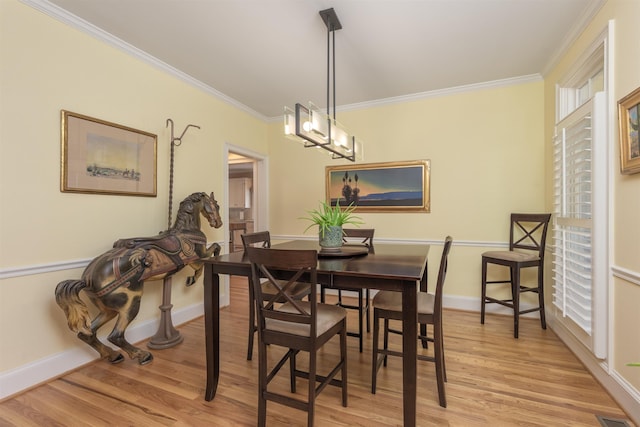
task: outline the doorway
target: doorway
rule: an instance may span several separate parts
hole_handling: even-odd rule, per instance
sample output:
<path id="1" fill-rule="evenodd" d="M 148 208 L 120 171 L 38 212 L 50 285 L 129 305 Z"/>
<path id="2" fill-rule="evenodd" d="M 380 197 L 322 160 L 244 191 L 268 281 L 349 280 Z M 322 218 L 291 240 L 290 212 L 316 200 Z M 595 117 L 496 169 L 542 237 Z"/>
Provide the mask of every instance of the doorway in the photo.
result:
<path id="1" fill-rule="evenodd" d="M 226 248 L 228 253 L 241 250 L 242 246 L 240 234 L 267 229 L 268 219 L 268 187 L 267 178 L 268 159 L 262 155 L 231 144 L 225 144 L 225 150 L 226 168 L 227 172 L 226 193 L 225 203 L 227 216 L 226 227 Z"/>
<path id="2" fill-rule="evenodd" d="M 253 232 L 255 228 L 254 211 L 256 204 L 254 200 L 254 175 L 255 159 L 233 152 L 229 152 L 228 157 L 228 213 L 229 235 L 229 252 L 234 252 L 242 250 L 241 234 Z"/>
<path id="3" fill-rule="evenodd" d="M 222 253 L 229 253 L 241 248 L 241 240 L 240 236 L 242 232 L 266 230 L 268 226 L 268 159 L 263 155 L 232 144 L 225 143 L 223 156 L 224 162 L 224 184 L 225 191 L 221 208 L 221 214 L 223 218 L 223 227 L 224 239 L 220 243 L 222 247 Z M 220 278 L 220 306 L 228 306 L 230 302 L 229 283 L 229 276 L 223 274 Z M 244 187 L 239 193 L 235 186 L 241 185 L 234 179 L 241 179 Z M 232 207 L 230 201 L 237 205 Z M 230 195 L 233 190 L 235 195 Z"/>

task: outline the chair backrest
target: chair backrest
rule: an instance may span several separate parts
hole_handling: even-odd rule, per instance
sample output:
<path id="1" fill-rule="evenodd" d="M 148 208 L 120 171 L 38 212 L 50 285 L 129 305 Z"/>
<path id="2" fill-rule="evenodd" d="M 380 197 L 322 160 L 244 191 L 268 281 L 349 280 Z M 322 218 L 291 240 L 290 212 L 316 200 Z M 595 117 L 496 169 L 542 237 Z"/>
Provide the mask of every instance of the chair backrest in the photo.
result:
<path id="1" fill-rule="evenodd" d="M 532 251 L 537 251 L 541 261 L 543 261 L 545 251 L 547 230 L 550 220 L 551 214 L 533 214 L 511 213 L 510 243 L 510 250 L 521 249 Z"/>
<path id="2" fill-rule="evenodd" d="M 452 237 L 448 235 L 445 239 L 440 264 L 436 286 L 435 294 L 434 311 L 434 316 L 437 317 L 441 316 L 442 312 L 442 300 L 443 288 L 447 272 L 448 266 L 448 257 L 452 243 Z"/>
<path id="3" fill-rule="evenodd" d="M 373 252 L 373 240 L 375 229 L 351 229 L 343 228 L 343 242 L 347 244 L 350 243 L 350 239 L 357 239 L 358 243 L 364 245 L 369 248 L 369 252 Z"/>
<path id="4" fill-rule="evenodd" d="M 244 251 L 249 246 L 256 246 L 266 248 L 270 248 L 271 246 L 270 234 L 269 231 L 260 231 L 258 232 L 241 234 Z"/>
<path id="5" fill-rule="evenodd" d="M 251 264 L 253 289 L 256 297 L 256 311 L 258 315 L 258 330 L 264 330 L 266 319 L 273 319 L 298 324 L 309 325 L 311 337 L 315 337 L 316 327 L 316 292 L 311 292 L 309 296 L 309 304 L 305 304 L 291 295 L 297 281 L 317 283 L 317 265 L 318 259 L 316 250 L 290 250 L 253 247 L 248 246 L 245 250 Z M 261 277 L 269 281 L 276 291 L 273 296 L 263 295 L 260 281 Z M 287 312 L 279 311 L 278 307 L 283 301 L 289 303 Z"/>

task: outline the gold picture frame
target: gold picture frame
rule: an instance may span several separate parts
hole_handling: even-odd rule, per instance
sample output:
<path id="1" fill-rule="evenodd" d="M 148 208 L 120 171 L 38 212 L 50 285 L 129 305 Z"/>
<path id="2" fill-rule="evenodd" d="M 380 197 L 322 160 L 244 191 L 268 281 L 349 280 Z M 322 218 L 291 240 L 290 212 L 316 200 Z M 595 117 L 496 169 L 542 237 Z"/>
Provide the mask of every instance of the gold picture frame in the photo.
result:
<path id="1" fill-rule="evenodd" d="M 326 166 L 326 202 L 334 207 L 339 200 L 340 205 L 345 207 L 352 203 L 356 207 L 355 212 L 419 212 L 426 213 L 430 212 L 430 160 L 407 161 L 333 166 Z"/>
<path id="2" fill-rule="evenodd" d="M 64 110 L 61 110 L 61 192 L 67 192 L 155 197 L 157 193 L 157 135 L 102 120 Z"/>
<path id="3" fill-rule="evenodd" d="M 621 162 L 621 173 L 626 174 L 632 174 L 640 172 L 640 151 L 639 128 L 640 104 L 640 87 L 635 90 L 623 98 L 619 100 L 618 104 L 619 120 L 619 134 Z"/>

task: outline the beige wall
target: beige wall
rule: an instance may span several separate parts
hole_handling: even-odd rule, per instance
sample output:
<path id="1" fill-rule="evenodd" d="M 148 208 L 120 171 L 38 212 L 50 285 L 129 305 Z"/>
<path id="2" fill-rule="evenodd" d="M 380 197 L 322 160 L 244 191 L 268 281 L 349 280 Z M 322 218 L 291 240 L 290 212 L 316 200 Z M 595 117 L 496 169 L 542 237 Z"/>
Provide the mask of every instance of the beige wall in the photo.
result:
<path id="1" fill-rule="evenodd" d="M 619 145 L 616 141 L 615 156 L 613 160 L 614 180 L 613 250 L 612 265 L 630 273 L 631 279 L 616 277 L 613 282 L 611 310 L 614 312 L 611 318 L 613 334 L 612 339 L 613 352 L 611 361 L 614 371 L 631 384 L 635 388 L 636 396 L 640 395 L 640 367 L 631 367 L 626 364 L 630 362 L 640 363 L 640 229 L 638 222 L 640 215 L 640 173 L 630 176 L 619 174 Z M 603 15 L 608 18 L 615 18 L 615 46 L 614 99 L 618 100 L 640 86 L 640 2 L 632 0 L 619 0 L 612 3 Z M 636 407 L 636 422 L 640 422 L 640 402 Z"/>
<path id="2" fill-rule="evenodd" d="M 640 405 L 638 401 L 640 393 L 640 368 L 626 366 L 630 362 L 640 362 L 640 270 L 640 229 L 637 225 L 640 211 L 640 174 L 625 176 L 620 174 L 620 154 L 617 127 L 617 107 L 613 104 L 614 114 L 612 149 L 613 157 L 610 162 L 612 182 L 611 187 L 611 239 L 612 243 L 610 265 L 612 272 L 610 282 L 609 325 L 610 335 L 609 356 L 602 368 L 608 370 L 608 374 L 619 378 L 635 391 L 636 398 L 632 416 L 640 420 Z M 545 78 L 545 128 L 547 175 L 547 204 L 551 207 L 552 185 L 552 140 L 555 112 L 555 84 L 564 77 L 580 57 L 600 36 L 611 19 L 613 26 L 612 64 L 613 78 L 613 100 L 618 100 L 640 86 L 640 26 L 638 22 L 640 15 L 640 2 L 633 0 L 609 0 L 584 32 L 560 60 L 558 64 Z"/>
<path id="3" fill-rule="evenodd" d="M 544 210 L 543 103 L 543 82 L 539 81 L 504 87 L 478 89 L 465 93 L 355 111 L 339 113 L 339 120 L 365 143 L 365 163 L 426 159 L 431 160 L 431 213 L 372 213 L 360 214 L 366 225 L 376 228 L 376 238 L 419 240 L 442 242 L 447 233 L 454 238 L 446 294 L 478 298 L 480 293 L 480 253 L 486 249 L 486 242 L 507 242 L 509 214 L 514 211 L 533 212 Z M 315 149 L 305 148 L 283 137 L 281 123 L 272 124 L 270 139 L 271 168 L 270 203 L 271 233 L 278 235 L 300 235 L 309 223 L 299 219 L 325 199 L 325 166 L 341 164 Z M 434 245 L 431 255 L 438 263 L 440 248 Z M 434 283 L 437 269 L 431 267 L 429 273 Z M 307 234 L 312 236 L 316 229 L 310 229 Z M 479 301 L 473 307 L 479 309 Z"/>
<path id="4" fill-rule="evenodd" d="M 215 191 L 221 200 L 223 192 L 223 143 L 231 143 L 269 156 L 269 228 L 275 236 L 300 236 L 308 224 L 298 219 L 324 199 L 325 166 L 343 164 L 283 138 L 281 124 L 263 122 L 166 73 L 13 0 L 0 0 L 0 204 L 0 271 L 90 259 L 109 248 L 120 237 L 153 235 L 167 227 L 169 140 L 166 118 L 172 118 L 180 132 L 189 122 L 201 126 L 201 130 L 191 129 L 176 152 L 174 204 L 194 191 Z M 640 15 L 640 2 L 633 0 L 610 0 L 587 31 L 546 80 L 474 89 L 463 93 L 340 113 L 338 118 L 366 142 L 365 163 L 422 159 L 431 159 L 431 213 L 362 214 L 368 226 L 376 227 L 378 238 L 440 242 L 449 233 L 454 238 L 446 296 L 478 306 L 481 251 L 508 240 L 508 214 L 513 211 L 541 211 L 549 209 L 549 145 L 553 114 L 553 82 L 602 29 L 608 18 L 616 17 L 616 100 L 640 85 L 639 29 L 633 18 Z M 158 198 L 71 194 L 59 192 L 59 109 L 65 109 L 158 134 Z M 60 280 L 80 277 L 80 268 L 0 279 L 0 376 L 84 346 L 66 328 L 64 317 L 54 301 L 53 290 Z M 623 363 L 640 357 L 637 323 L 640 286 L 620 277 L 613 282 L 612 324 L 615 374 L 639 389 L 638 368 L 627 368 Z M 640 175 L 625 177 L 614 173 L 613 264 L 638 275 L 640 229 L 636 225 L 640 203 Z M 173 301 L 176 310 L 198 304 L 202 298 L 201 286 L 181 287 L 185 273 L 174 278 Z M 161 283 L 148 283 L 137 323 L 157 319 Z M 203 227 L 210 241 L 223 239 L 222 232 Z M 440 247 L 435 245 L 431 257 L 439 260 Z M 429 269 L 432 283 L 436 268 Z"/>
<path id="5" fill-rule="evenodd" d="M 170 129 L 165 126 L 168 118 L 174 120 L 176 137 L 191 122 L 202 129 L 189 129 L 181 146 L 175 149 L 174 216 L 181 200 L 195 191 L 215 192 L 220 200 L 223 195 L 223 144 L 227 142 L 245 146 L 256 151 L 266 151 L 267 124 L 164 72 L 14 0 L 1 0 L 0 5 L 0 49 L 2 67 L 0 73 L 0 150 L 0 270 L 92 259 L 111 247 L 117 238 L 154 235 L 167 228 L 169 177 Z M 153 133 L 158 135 L 157 198 L 60 193 L 60 109 L 68 110 Z M 0 373 L 73 348 L 86 347 L 67 329 L 63 313 L 55 303 L 53 290 L 60 280 L 79 278 L 82 269 L 76 269 L 0 279 Z M 175 311 L 202 301 L 202 286 L 184 287 L 187 268 L 174 278 L 172 301 Z M 162 284 L 157 281 L 147 283 L 140 313 L 134 324 L 158 318 Z M 205 221 L 203 227 L 209 241 L 223 240 L 222 231 L 211 229 Z M 103 334 L 111 328 L 105 325 Z"/>

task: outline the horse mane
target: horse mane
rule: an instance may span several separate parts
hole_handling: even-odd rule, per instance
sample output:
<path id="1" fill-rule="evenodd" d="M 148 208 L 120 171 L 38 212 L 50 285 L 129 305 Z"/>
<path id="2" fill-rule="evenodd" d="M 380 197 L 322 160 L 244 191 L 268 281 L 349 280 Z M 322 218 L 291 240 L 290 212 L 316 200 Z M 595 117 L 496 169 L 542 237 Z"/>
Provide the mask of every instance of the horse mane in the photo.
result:
<path id="1" fill-rule="evenodd" d="M 198 192 L 192 194 L 183 200 L 180 204 L 178 212 L 174 224 L 171 228 L 172 230 L 177 229 L 182 229 L 187 228 L 195 222 L 193 220 L 194 216 L 194 211 L 193 204 L 199 202 L 208 196 L 203 192 Z"/>

